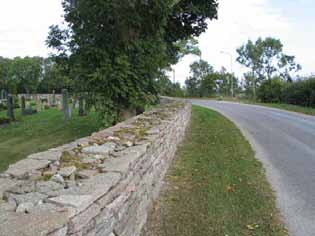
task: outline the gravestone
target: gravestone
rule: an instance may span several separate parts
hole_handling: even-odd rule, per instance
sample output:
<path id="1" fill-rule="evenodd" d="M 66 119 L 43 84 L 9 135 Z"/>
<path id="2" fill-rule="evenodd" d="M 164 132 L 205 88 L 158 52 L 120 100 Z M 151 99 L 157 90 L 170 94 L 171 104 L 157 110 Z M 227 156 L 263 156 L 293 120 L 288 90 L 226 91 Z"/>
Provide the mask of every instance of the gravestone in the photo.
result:
<path id="1" fill-rule="evenodd" d="M 83 105 L 83 97 L 80 97 L 79 100 L 79 116 L 84 116 L 85 115 Z"/>
<path id="2" fill-rule="evenodd" d="M 68 97 L 68 93 L 67 89 L 63 89 L 62 92 L 62 110 L 64 114 L 64 120 L 67 121 L 71 118 L 70 107 L 69 108 Z"/>
<path id="3" fill-rule="evenodd" d="M 22 96 L 21 99 L 21 111 L 22 115 L 25 115 L 26 105 L 26 101 L 25 96 Z"/>
<path id="4" fill-rule="evenodd" d="M 6 100 L 7 98 L 7 94 L 6 90 L 2 89 L 0 95 L 0 100 Z"/>
<path id="5" fill-rule="evenodd" d="M 56 104 L 56 99 L 55 90 L 53 90 L 52 101 L 52 106 L 55 106 Z"/>
<path id="6" fill-rule="evenodd" d="M 14 120 L 15 119 L 14 114 L 14 104 L 13 97 L 10 93 L 7 97 L 7 117 L 12 120 Z"/>

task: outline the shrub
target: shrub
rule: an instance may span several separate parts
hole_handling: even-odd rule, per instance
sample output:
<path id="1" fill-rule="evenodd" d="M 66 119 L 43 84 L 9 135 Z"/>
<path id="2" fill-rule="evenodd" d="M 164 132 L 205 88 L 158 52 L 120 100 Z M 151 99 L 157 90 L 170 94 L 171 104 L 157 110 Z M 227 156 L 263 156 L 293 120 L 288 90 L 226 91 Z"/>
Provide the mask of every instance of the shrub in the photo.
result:
<path id="1" fill-rule="evenodd" d="M 283 90 L 285 86 L 285 82 L 284 82 L 279 78 L 275 78 L 273 79 L 269 79 L 262 82 L 257 92 L 258 99 L 262 101 L 263 102 L 274 103 L 278 103 L 282 101 Z"/>
<path id="2" fill-rule="evenodd" d="M 288 85 L 284 87 L 283 94 L 283 102 L 291 104 L 304 106 L 311 107 L 315 107 L 315 79 L 314 77 L 312 78 L 305 79 L 303 80 L 299 80 L 292 83 L 286 84 Z"/>
<path id="3" fill-rule="evenodd" d="M 6 103 L 4 102 L 0 102 L 0 111 L 8 109 L 7 108 Z"/>

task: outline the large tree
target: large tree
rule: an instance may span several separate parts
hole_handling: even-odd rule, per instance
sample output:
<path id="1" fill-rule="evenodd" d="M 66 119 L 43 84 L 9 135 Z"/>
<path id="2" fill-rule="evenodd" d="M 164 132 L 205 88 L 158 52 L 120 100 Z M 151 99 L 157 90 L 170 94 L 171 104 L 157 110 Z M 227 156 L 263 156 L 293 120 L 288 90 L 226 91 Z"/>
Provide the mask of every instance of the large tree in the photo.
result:
<path id="1" fill-rule="evenodd" d="M 255 76 L 259 83 L 262 79 L 270 79 L 274 76 L 280 76 L 284 79 L 289 80 L 293 79 L 292 78 L 291 72 L 296 72 L 301 69 L 301 66 L 295 62 L 295 57 L 287 55 L 283 51 L 283 45 L 279 39 L 269 37 L 265 39 L 259 38 L 255 43 L 250 40 L 244 45 L 237 49 L 238 56 L 237 61 L 243 65 L 249 68 Z"/>
<path id="2" fill-rule="evenodd" d="M 65 12 L 65 19 L 66 25 L 62 28 L 52 25 L 47 42 L 49 46 L 57 50 L 56 61 L 67 65 L 65 72 L 80 86 L 75 88 L 80 92 L 90 92 L 97 95 L 101 101 L 103 114 L 109 122 L 115 122 L 123 109 L 140 106 L 147 102 L 151 95 L 157 95 L 155 79 L 162 69 L 177 61 L 180 48 L 177 44 L 182 40 L 188 40 L 193 36 L 197 37 L 208 28 L 206 20 L 216 18 L 217 14 L 217 5 L 216 0 L 188 0 L 158 0 L 115 0 L 99 1 L 93 0 L 89 1 L 83 0 L 64 0 L 63 5 Z"/>
<path id="3" fill-rule="evenodd" d="M 207 92 L 212 91 L 214 86 L 215 86 L 215 82 L 212 79 L 214 78 L 210 75 L 214 73 L 214 69 L 213 68 L 208 62 L 203 60 L 193 62 L 190 66 L 190 70 L 191 76 L 187 78 L 185 82 L 186 86 L 187 95 L 192 97 L 201 96 L 209 96 L 204 94 Z"/>

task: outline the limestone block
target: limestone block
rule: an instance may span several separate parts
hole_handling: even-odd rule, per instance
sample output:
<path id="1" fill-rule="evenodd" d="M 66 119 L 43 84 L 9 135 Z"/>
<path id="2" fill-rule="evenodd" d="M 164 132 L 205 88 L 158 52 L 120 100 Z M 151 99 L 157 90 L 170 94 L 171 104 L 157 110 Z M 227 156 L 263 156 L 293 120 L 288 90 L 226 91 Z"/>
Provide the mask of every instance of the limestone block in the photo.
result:
<path id="1" fill-rule="evenodd" d="M 49 165 L 51 161 L 47 160 L 41 160 L 29 159 L 25 159 L 20 161 L 15 164 L 9 166 L 9 168 L 5 173 L 17 178 L 22 178 L 29 173 L 36 170 L 43 169 L 49 166 Z"/>
<path id="2" fill-rule="evenodd" d="M 71 234 L 71 233 L 75 233 L 82 230 L 86 225 L 88 225 L 91 220 L 99 214 L 100 210 L 100 206 L 96 204 L 92 204 L 84 211 L 78 215 L 77 215 L 70 220 L 68 232 Z M 93 224 L 95 223 L 94 221 Z"/>
<path id="3" fill-rule="evenodd" d="M 78 172 L 77 175 L 80 178 L 84 179 L 88 179 L 100 173 L 98 172 L 100 171 L 94 170 L 82 170 Z"/>
<path id="4" fill-rule="evenodd" d="M 41 160 L 58 161 L 60 160 L 62 156 L 62 152 L 59 150 L 49 150 L 44 152 L 33 154 L 28 156 L 29 159 Z"/>
<path id="5" fill-rule="evenodd" d="M 17 206 L 15 201 L 11 201 L 5 202 L 4 201 L 0 203 L 0 212 L 10 211 L 13 212 L 15 211 Z"/>
<path id="6" fill-rule="evenodd" d="M 68 227 L 66 226 L 53 232 L 47 235 L 50 236 L 66 236 L 67 234 Z"/>
<path id="7" fill-rule="evenodd" d="M 64 188 L 64 185 L 57 183 L 53 181 L 41 181 L 36 183 L 36 191 L 40 193 L 45 194 L 50 196 L 52 192 L 54 192 L 60 190 Z"/>
<path id="8" fill-rule="evenodd" d="M 10 189 L 11 188 L 16 184 L 16 181 L 12 180 L 8 178 L 0 178 L 0 200 L 3 196 L 3 193 Z"/>
<path id="9" fill-rule="evenodd" d="M 90 206 L 93 202 L 93 196 L 91 195 L 63 195 L 56 197 L 47 199 L 46 202 L 55 204 L 62 207 L 71 207 L 75 208 L 76 212 L 79 213 L 81 212 Z"/>
<path id="10" fill-rule="evenodd" d="M 109 159 L 103 164 L 98 166 L 103 169 L 102 170 L 102 171 L 113 172 L 119 172 L 123 174 L 126 174 L 139 159 L 142 156 L 140 155 L 142 154 L 133 152 L 128 155 L 123 156 Z"/>
<path id="11" fill-rule="evenodd" d="M 52 176 L 50 180 L 57 183 L 62 184 L 66 183 L 65 182 L 63 177 L 61 176 L 63 175 L 57 174 L 56 174 Z"/>
<path id="12" fill-rule="evenodd" d="M 91 154 L 93 154 L 98 155 L 96 154 L 103 155 L 107 155 L 114 151 L 116 144 L 112 142 L 109 142 L 102 145 L 98 145 L 94 146 L 85 147 L 82 149 L 82 153 Z"/>
<path id="13" fill-rule="evenodd" d="M 35 205 L 36 205 L 41 201 L 42 201 L 47 198 L 47 195 L 42 194 L 37 192 L 30 192 L 32 193 L 22 194 L 10 194 L 9 199 L 10 201 L 10 199 L 14 200 L 17 204 L 27 203 L 31 203 Z"/>
<path id="14" fill-rule="evenodd" d="M 29 214 L 10 212 L 0 212 L 0 236 L 43 236 L 48 234 L 56 230 L 65 226 L 69 219 L 67 211 L 59 212 L 50 211 L 44 210 L 37 210 Z"/>
<path id="15" fill-rule="evenodd" d="M 19 204 L 16 210 L 17 213 L 28 213 L 35 207 L 34 203 L 30 202 L 26 202 Z"/>
<path id="16" fill-rule="evenodd" d="M 121 177 L 122 176 L 118 173 L 114 173 L 110 172 L 111 173 L 106 173 L 97 175 L 92 177 L 89 179 L 82 182 L 82 186 L 80 187 L 80 191 L 83 193 L 92 195 L 93 197 L 93 201 L 94 201 L 105 195 L 110 189 L 118 183 Z"/>
<path id="17" fill-rule="evenodd" d="M 58 172 L 61 176 L 66 177 L 66 178 L 71 176 L 71 175 L 75 174 L 75 173 L 77 169 L 75 166 L 71 166 L 69 167 L 65 167 L 60 169 Z"/>
<path id="18" fill-rule="evenodd" d="M 11 187 L 7 189 L 7 192 L 12 193 L 19 194 L 23 194 L 33 192 L 35 191 L 35 182 L 33 181 L 16 181 L 15 183 L 11 185 Z"/>

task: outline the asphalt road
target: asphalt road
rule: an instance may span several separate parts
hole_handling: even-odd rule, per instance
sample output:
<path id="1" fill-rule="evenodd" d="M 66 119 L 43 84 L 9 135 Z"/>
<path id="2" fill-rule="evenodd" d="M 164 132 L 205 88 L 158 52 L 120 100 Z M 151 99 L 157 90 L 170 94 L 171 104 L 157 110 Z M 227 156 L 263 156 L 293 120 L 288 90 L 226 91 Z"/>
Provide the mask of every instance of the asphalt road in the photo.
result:
<path id="1" fill-rule="evenodd" d="M 191 100 L 194 104 L 210 108 L 219 112 L 235 123 L 252 145 L 256 153 L 256 157 L 263 163 L 266 170 L 268 179 L 276 193 L 277 197 L 277 204 L 288 226 L 290 236 L 315 236 L 315 117 L 265 107 L 227 102 L 221 102 L 205 100 Z"/>

